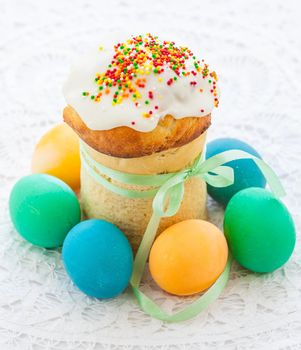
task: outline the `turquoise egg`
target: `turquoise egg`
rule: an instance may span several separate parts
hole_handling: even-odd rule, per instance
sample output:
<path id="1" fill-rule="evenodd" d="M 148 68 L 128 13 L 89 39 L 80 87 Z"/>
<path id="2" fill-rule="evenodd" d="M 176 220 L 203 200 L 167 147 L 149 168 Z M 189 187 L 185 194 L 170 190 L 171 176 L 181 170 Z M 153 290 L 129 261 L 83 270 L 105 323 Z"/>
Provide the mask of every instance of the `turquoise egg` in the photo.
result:
<path id="1" fill-rule="evenodd" d="M 232 197 L 234 195 L 241 190 L 251 187 L 255 187 L 264 188 L 266 185 L 266 180 L 262 173 L 253 160 L 247 159 L 242 159 L 238 160 L 234 160 L 224 164 L 233 168 L 234 172 L 234 183 L 230 186 L 218 188 L 207 184 L 207 189 L 210 196 L 225 207 Z M 255 149 L 246 143 L 240 140 L 232 138 L 220 138 L 208 143 L 206 153 L 206 157 L 207 159 L 219 153 L 230 150 L 240 150 L 248 153 L 261 159 L 261 157 Z"/>
<path id="2" fill-rule="evenodd" d="M 287 262 L 291 255 L 294 249 L 296 238 L 295 229 L 292 217 L 283 203 L 271 193 L 266 190 L 258 188 L 250 188 L 241 191 L 232 197 L 225 211 L 224 224 L 224 232 L 231 252 L 234 258 L 239 264 L 252 271 L 257 272 L 271 272 L 277 269 Z"/>
<path id="3" fill-rule="evenodd" d="M 53 248 L 61 246 L 69 230 L 80 221 L 81 215 L 80 206 L 76 196 L 69 186 L 57 178 L 49 175 L 41 174 L 33 174 L 22 178 L 15 184 L 11 192 L 9 200 L 9 207 L 11 219 L 15 228 L 23 238 L 35 245 L 47 248 Z"/>
<path id="4" fill-rule="evenodd" d="M 128 286 L 131 276 L 133 268 L 133 255 L 131 247 L 125 235 L 113 224 L 103 220 L 93 219 L 83 221 L 71 229 L 64 242 L 62 252 L 62 256 L 65 268 L 72 281 L 81 291 L 90 296 L 98 298 L 111 298 L 120 294 Z"/>

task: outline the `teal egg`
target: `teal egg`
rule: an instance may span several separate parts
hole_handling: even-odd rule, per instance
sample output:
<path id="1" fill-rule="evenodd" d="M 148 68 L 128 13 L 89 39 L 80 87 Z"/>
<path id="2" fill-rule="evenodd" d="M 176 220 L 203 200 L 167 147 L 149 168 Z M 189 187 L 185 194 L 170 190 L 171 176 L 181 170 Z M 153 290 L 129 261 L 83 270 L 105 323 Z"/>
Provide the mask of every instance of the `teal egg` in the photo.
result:
<path id="1" fill-rule="evenodd" d="M 231 252 L 234 258 L 239 264 L 252 271 L 257 272 L 271 272 L 277 269 L 287 262 L 291 255 L 294 249 L 296 238 L 294 223 L 290 214 L 284 204 L 270 192 L 266 190 L 258 188 L 249 188 L 239 192 L 233 196 L 228 205 L 225 212 L 224 223 L 224 232 Z"/>
<path id="2" fill-rule="evenodd" d="M 54 248 L 62 245 L 65 238 L 70 229 L 80 221 L 81 215 L 79 202 L 75 194 L 67 184 L 55 177 L 43 174 L 33 174 L 22 178 L 15 184 L 11 192 L 9 200 L 9 207 L 11 219 L 16 229 L 23 238 L 35 245 L 47 248 Z"/>
<path id="3" fill-rule="evenodd" d="M 224 206 L 226 206 L 231 198 L 240 191 L 247 188 L 254 187 L 264 188 L 266 184 L 266 179 L 254 161 L 250 159 L 240 159 L 228 162 L 224 164 L 232 168 L 234 172 L 234 182 L 232 185 L 224 187 L 215 187 L 208 184 L 207 187 L 208 192 L 211 197 Z M 238 150 L 246 152 L 261 159 L 260 154 L 250 145 L 238 139 L 230 138 L 219 138 L 208 143 L 206 153 L 206 159 L 210 158 L 222 152 L 232 150 Z"/>

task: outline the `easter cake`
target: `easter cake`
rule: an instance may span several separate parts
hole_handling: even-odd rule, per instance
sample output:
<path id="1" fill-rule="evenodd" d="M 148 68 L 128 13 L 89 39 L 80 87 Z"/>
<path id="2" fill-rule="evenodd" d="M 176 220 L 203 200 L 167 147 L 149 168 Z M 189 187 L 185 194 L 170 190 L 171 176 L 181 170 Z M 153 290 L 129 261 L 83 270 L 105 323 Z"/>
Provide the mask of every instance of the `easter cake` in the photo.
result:
<path id="1" fill-rule="evenodd" d="M 161 40 L 157 37 L 148 34 L 133 37 L 126 41 L 107 48 L 101 48 L 94 53 L 79 60 L 72 68 L 64 88 L 64 94 L 68 105 L 63 112 L 64 120 L 79 136 L 86 154 L 96 162 L 112 169 L 126 173 L 150 175 L 177 172 L 191 165 L 202 152 L 205 144 L 206 131 L 210 126 L 212 109 L 218 106 L 219 98 L 216 73 L 210 70 L 204 60 L 199 60 L 187 47 L 177 46 L 174 42 Z M 152 213 L 152 198 L 123 198 L 102 186 L 89 173 L 86 167 L 82 166 L 81 173 L 81 201 L 84 215 L 89 218 L 101 218 L 114 223 L 126 234 L 136 251 Z M 180 209 L 175 216 L 162 219 L 158 232 L 162 231 L 173 223 L 188 219 L 206 218 L 206 184 L 201 178 L 192 178 L 185 183 L 185 195 Z M 132 187 L 118 182 L 119 187 Z M 143 186 L 141 190 L 148 190 L 150 186 Z"/>

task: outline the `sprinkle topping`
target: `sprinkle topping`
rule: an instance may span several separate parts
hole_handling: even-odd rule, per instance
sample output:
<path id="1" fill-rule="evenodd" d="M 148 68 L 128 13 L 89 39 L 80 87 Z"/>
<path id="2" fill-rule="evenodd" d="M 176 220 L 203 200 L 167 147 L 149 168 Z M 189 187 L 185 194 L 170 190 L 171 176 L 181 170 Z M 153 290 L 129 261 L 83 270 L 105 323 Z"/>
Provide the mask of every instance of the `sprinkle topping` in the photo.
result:
<path id="1" fill-rule="evenodd" d="M 112 105 L 121 104 L 125 99 L 129 99 L 133 101 L 134 105 L 138 108 L 142 102 L 147 109 L 140 114 L 145 118 L 150 118 L 153 113 L 152 109 L 157 110 L 160 108 L 159 103 L 156 99 L 155 92 L 148 88 L 146 76 L 150 74 L 158 75 L 157 81 L 170 87 L 175 84 L 183 77 L 191 77 L 190 84 L 191 88 L 196 89 L 200 79 L 207 79 L 209 91 L 214 97 L 214 106 L 217 107 L 219 103 L 216 85 L 217 77 L 215 72 L 210 72 L 207 64 L 202 60 L 198 60 L 194 54 L 186 47 L 176 46 L 174 42 L 170 41 L 160 41 L 157 36 L 146 34 L 145 36 L 139 35 L 130 39 L 123 43 L 119 43 L 114 46 L 114 54 L 111 61 L 104 72 L 98 72 L 94 78 L 94 81 L 97 86 L 97 91 L 92 93 L 87 91 L 82 92 L 82 96 L 86 98 L 89 97 L 91 102 L 97 103 L 101 101 L 103 94 L 112 95 Z M 173 72 L 173 76 L 165 81 L 160 76 L 167 69 Z M 141 101 L 143 89 L 148 89 L 147 95 L 149 99 Z M 186 63 L 192 59 L 193 69 Z M 204 89 L 198 89 L 200 95 Z M 205 112 L 203 108 L 200 108 L 201 113 Z M 101 46 L 99 50 L 104 50 Z"/>
<path id="2" fill-rule="evenodd" d="M 160 120 L 167 115 L 171 115 L 176 119 L 187 117 L 202 117 L 208 115 L 219 103 L 219 93 L 217 74 L 210 69 L 203 59 L 199 59 L 189 48 L 177 45 L 172 41 L 161 40 L 156 36 L 148 34 L 136 36 L 108 47 L 101 47 L 87 55 L 78 58 L 71 67 L 70 73 L 63 90 L 67 104 L 73 107 L 90 129 L 95 130 L 109 130 L 116 127 L 126 126 L 141 132 L 148 132 L 155 129 Z"/>

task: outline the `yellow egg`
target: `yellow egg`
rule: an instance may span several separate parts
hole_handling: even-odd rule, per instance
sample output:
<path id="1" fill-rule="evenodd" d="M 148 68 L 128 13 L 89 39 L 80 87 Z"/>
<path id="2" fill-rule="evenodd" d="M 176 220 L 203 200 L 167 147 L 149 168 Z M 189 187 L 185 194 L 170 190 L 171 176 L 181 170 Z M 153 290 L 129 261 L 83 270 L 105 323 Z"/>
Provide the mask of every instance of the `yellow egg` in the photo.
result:
<path id="1" fill-rule="evenodd" d="M 223 234 L 215 225 L 203 220 L 187 220 L 176 224 L 166 229 L 156 240 L 150 252 L 149 265 L 151 274 L 156 283 L 164 290 L 172 294 L 179 295 L 190 295 L 201 292 L 210 287 L 216 280 L 224 270 L 228 256 L 228 249 L 226 240 Z"/>
<path id="2" fill-rule="evenodd" d="M 79 189 L 80 185 L 80 166 L 79 143 L 79 139 L 76 133 L 66 124 L 62 123 L 54 127 L 41 137 L 35 148 L 32 159 L 32 173 L 45 173 L 59 178 L 68 184 L 75 191 Z"/>

